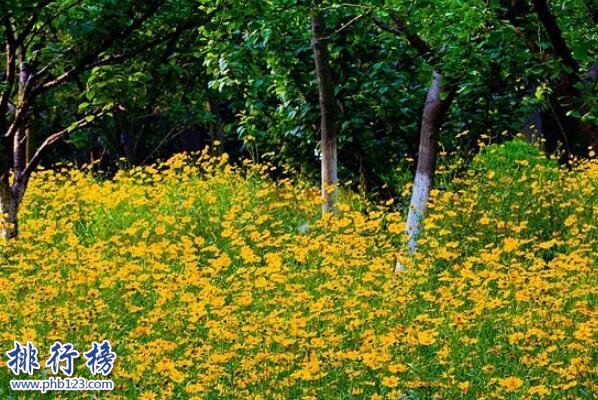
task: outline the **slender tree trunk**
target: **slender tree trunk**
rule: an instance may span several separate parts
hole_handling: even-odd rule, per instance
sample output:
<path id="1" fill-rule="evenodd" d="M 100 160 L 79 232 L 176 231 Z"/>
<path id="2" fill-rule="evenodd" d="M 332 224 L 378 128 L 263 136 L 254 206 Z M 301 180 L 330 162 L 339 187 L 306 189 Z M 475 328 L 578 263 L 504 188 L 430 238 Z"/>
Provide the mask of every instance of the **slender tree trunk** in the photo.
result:
<path id="1" fill-rule="evenodd" d="M 26 148 L 28 129 L 28 122 L 26 118 L 19 125 L 15 132 L 13 139 L 13 165 L 15 176 L 17 176 L 24 170 L 26 163 Z M 20 69 L 19 74 L 19 97 L 22 104 L 24 101 L 25 89 L 30 77 L 30 72 L 25 57 L 24 50 L 21 48 L 19 52 Z"/>
<path id="2" fill-rule="evenodd" d="M 25 158 L 27 164 L 30 160 L 32 155 L 32 136 L 33 130 L 31 121 L 30 120 L 30 125 L 26 128 L 25 153 Z"/>
<path id="3" fill-rule="evenodd" d="M 442 84 L 443 76 L 435 70 L 431 85 L 428 90 L 423 111 L 420 133 L 420 139 L 417 165 L 407 219 L 406 228 L 408 239 L 407 245 L 409 254 L 414 255 L 417 245 L 417 238 L 420 233 L 423 219 L 435 172 L 436 150 L 438 135 L 440 126 L 454 96 L 454 92 L 452 89 L 445 100 L 441 100 Z M 397 262 L 396 270 L 402 270 L 403 266 Z"/>
<path id="4" fill-rule="evenodd" d="M 6 240 L 14 238 L 18 236 L 18 222 L 17 218 L 18 206 L 17 202 L 13 197 L 9 181 L 8 173 L 4 173 L 0 178 L 0 211 L 1 215 L 0 220 L 0 235 Z"/>
<path id="5" fill-rule="evenodd" d="M 24 187 L 16 178 L 22 173 L 26 166 L 26 151 L 27 139 L 29 128 L 25 117 L 17 123 L 12 140 L 10 144 L 10 139 L 6 134 L 2 144 L 3 151 L 0 181 L 0 236 L 6 240 L 14 238 L 18 236 L 18 211 L 19 205 L 24 193 Z M 23 47 L 20 47 L 17 52 L 19 59 L 18 91 L 17 89 L 20 107 L 27 103 L 27 87 L 31 74 L 26 59 L 26 55 Z M 11 168 L 15 181 L 11 186 Z M 12 153 L 9 149 L 12 144 Z M 16 119 L 16 106 L 14 111 Z"/>
<path id="6" fill-rule="evenodd" d="M 407 247 L 410 255 L 414 255 L 417 245 L 417 238 L 420 233 L 422 222 L 431 188 L 435 171 L 436 149 L 438 134 L 444 118 L 456 93 L 456 85 L 452 84 L 447 96 L 443 101 L 441 97 L 444 83 L 442 75 L 437 71 L 433 71 L 432 81 L 427 93 L 422 115 L 417 165 L 405 230 L 408 238 Z M 430 64 L 434 65 L 435 56 L 431 48 L 418 34 L 411 31 L 406 23 L 398 13 L 391 12 L 390 16 L 396 26 L 392 27 L 379 20 L 375 20 L 376 25 L 382 29 L 400 36 L 404 35 L 411 46 L 417 51 L 420 56 Z M 401 271 L 405 268 L 398 260 L 394 271 Z"/>
<path id="7" fill-rule="evenodd" d="M 25 167 L 26 163 L 26 143 L 27 127 L 23 125 L 16 130 L 13 140 L 13 164 L 15 176 L 21 173 Z"/>
<path id="8" fill-rule="evenodd" d="M 318 83 L 321 118 L 320 130 L 321 134 L 321 176 L 322 196 L 324 200 L 322 208 L 323 213 L 334 211 L 334 206 L 337 193 L 336 185 L 338 181 L 337 164 L 337 144 L 336 137 L 337 111 L 332 74 L 329 62 L 329 56 L 324 22 L 319 12 L 313 11 L 311 15 L 312 37 L 312 44 L 315 62 L 315 69 Z"/>

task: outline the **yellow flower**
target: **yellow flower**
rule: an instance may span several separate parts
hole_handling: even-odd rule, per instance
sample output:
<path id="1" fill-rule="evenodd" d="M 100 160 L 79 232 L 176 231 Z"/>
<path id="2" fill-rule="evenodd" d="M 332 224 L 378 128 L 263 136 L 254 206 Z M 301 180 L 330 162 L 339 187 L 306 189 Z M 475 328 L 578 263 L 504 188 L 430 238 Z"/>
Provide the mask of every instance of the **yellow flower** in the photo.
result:
<path id="1" fill-rule="evenodd" d="M 394 374 L 400 373 L 404 372 L 408 370 L 408 368 L 406 365 L 402 364 L 393 364 L 388 366 L 388 371 Z"/>
<path id="2" fill-rule="evenodd" d="M 165 229 L 164 225 L 159 225 L 161 226 L 156 227 L 155 233 L 157 234 L 155 235 L 161 236 L 166 233 L 166 227 Z"/>
<path id="3" fill-rule="evenodd" d="M 511 376 L 500 380 L 500 385 L 504 387 L 505 388 L 507 392 L 512 392 L 518 390 L 523 384 L 523 380 L 517 377 L 515 377 Z"/>
<path id="4" fill-rule="evenodd" d="M 395 223 L 392 223 L 388 225 L 388 232 L 394 234 L 396 234 L 402 232 L 401 226 L 399 224 Z"/>
<path id="5" fill-rule="evenodd" d="M 576 223 L 577 219 L 575 215 L 570 215 L 565 219 L 564 224 L 566 227 L 570 227 Z"/>
<path id="6" fill-rule="evenodd" d="M 205 391 L 206 389 L 204 385 L 195 383 L 197 384 L 190 384 L 185 387 L 185 391 L 188 393 L 200 393 Z"/>
<path id="7" fill-rule="evenodd" d="M 339 203 L 341 204 L 338 204 L 337 208 L 339 211 L 346 212 L 350 211 L 350 206 L 348 204 L 344 203 Z"/>
<path id="8" fill-rule="evenodd" d="M 521 340 L 525 338 L 525 334 L 522 332 L 516 332 L 512 334 L 511 334 L 508 336 L 508 340 L 510 344 L 515 344 Z"/>
<path id="9" fill-rule="evenodd" d="M 241 161 L 239 167 L 225 164 L 227 157 L 210 157 L 210 150 L 191 155 L 177 155 L 167 162 L 118 172 L 113 179 L 98 179 L 90 173 L 58 168 L 36 172 L 22 208 L 21 239 L 11 244 L 0 243 L 0 339 L 7 345 L 29 339 L 38 347 L 40 364 L 53 341 L 75 340 L 79 352 L 93 341 L 108 338 L 119 358 L 113 373 L 116 385 L 139 390 L 131 395 L 147 400 L 183 398 L 198 400 L 208 397 L 254 399 L 317 398 L 323 388 L 337 388 L 351 381 L 350 394 L 359 399 L 403 398 L 399 388 L 421 393 L 433 390 L 435 398 L 565 398 L 573 386 L 586 393 L 596 392 L 591 376 L 597 325 L 592 300 L 596 278 L 593 249 L 596 228 L 589 217 L 596 212 L 598 161 L 587 161 L 568 170 L 548 165 L 497 172 L 493 182 L 478 175 L 458 174 L 455 188 L 432 192 L 417 253 L 409 258 L 401 244 L 405 215 L 381 203 L 372 203 L 342 185 L 340 212 L 320 218 L 320 188 L 284 177 L 293 173 L 271 173 L 271 166 Z M 488 356 L 478 368 L 487 385 L 466 381 L 458 372 L 474 366 L 476 353 Z M 493 378 L 509 362 L 528 367 L 525 376 Z M 551 203 L 552 218 L 572 227 L 565 233 L 550 225 L 545 209 L 530 205 Z M 445 371 L 436 378 L 410 373 L 434 362 Z M 497 342 L 486 349 L 484 336 L 488 319 L 496 322 Z M 393 273 L 397 257 L 407 267 L 403 273 Z M 6 368 L 7 357 L 0 357 L 0 367 Z"/>
<path id="10" fill-rule="evenodd" d="M 574 337 L 579 340 L 584 341 L 591 342 L 593 337 L 593 333 L 594 329 L 592 327 L 590 323 L 583 323 L 579 324 L 578 328 L 574 333 Z"/>
<path id="11" fill-rule="evenodd" d="M 231 261 L 230 257 L 226 254 L 222 254 L 222 255 L 215 259 L 211 261 L 212 266 L 217 269 L 224 268 L 228 267 L 231 263 Z"/>
<path id="12" fill-rule="evenodd" d="M 251 248 L 247 246 L 243 246 L 241 249 L 240 254 L 243 261 L 247 263 L 258 262 L 262 259 L 261 258 L 255 254 Z"/>
<path id="13" fill-rule="evenodd" d="M 419 332 L 418 332 L 417 336 L 418 342 L 421 345 L 431 345 L 435 343 L 436 341 L 435 337 L 437 336 L 437 332 L 433 330 L 427 330 Z"/>
<path id="14" fill-rule="evenodd" d="M 381 382 L 383 386 L 385 386 L 393 388 L 397 386 L 399 382 L 398 378 L 394 376 L 387 376 L 383 378 Z"/>
<path id="15" fill-rule="evenodd" d="M 464 381 L 459 383 L 459 388 L 462 393 L 465 393 L 469 391 L 470 386 L 470 382 L 466 381 Z"/>
<path id="16" fill-rule="evenodd" d="M 531 395 L 537 394 L 538 395 L 546 395 L 550 393 L 550 391 L 546 386 L 542 385 L 538 385 L 537 386 L 529 387 L 531 388 L 527 392 Z"/>
<path id="17" fill-rule="evenodd" d="M 510 238 L 506 238 L 505 240 L 504 238 L 503 244 L 504 250 L 507 252 L 511 252 L 515 250 L 519 247 L 519 241 L 516 239 Z"/>

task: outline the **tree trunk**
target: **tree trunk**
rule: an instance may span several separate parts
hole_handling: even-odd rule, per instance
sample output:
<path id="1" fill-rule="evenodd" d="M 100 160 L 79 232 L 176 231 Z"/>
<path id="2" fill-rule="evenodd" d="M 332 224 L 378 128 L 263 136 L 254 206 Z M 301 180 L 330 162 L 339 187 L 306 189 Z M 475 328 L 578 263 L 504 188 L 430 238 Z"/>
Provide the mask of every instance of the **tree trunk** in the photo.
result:
<path id="1" fill-rule="evenodd" d="M 548 153 L 554 151 L 563 140 L 568 152 L 579 155 L 586 154 L 588 145 L 598 140 L 598 131 L 595 125 L 590 121 L 584 122 L 566 114 L 574 110 L 580 111 L 579 104 L 585 102 L 580 91 L 575 86 L 580 80 L 578 63 L 573 56 L 547 0 L 534 0 L 530 3 L 522 0 L 500 0 L 501 10 L 497 14 L 500 19 L 508 19 L 519 31 L 518 36 L 522 37 L 530 51 L 537 54 L 543 63 L 542 46 L 538 43 L 540 39 L 536 30 L 535 23 L 529 21 L 529 14 L 534 11 L 547 35 L 551 44 L 550 52 L 561 61 L 565 67 L 556 79 L 550 79 L 550 86 L 552 90 L 549 107 L 547 111 L 542 112 L 543 126 L 541 132 L 546 140 L 545 148 Z"/>
<path id="2" fill-rule="evenodd" d="M 571 70 L 568 74 L 569 74 L 574 82 L 578 80 L 577 73 L 579 68 L 577 63 L 574 59 L 570 50 L 563 36 L 560 28 L 555 17 L 554 17 L 546 0 L 533 0 L 534 8 L 540 21 L 544 27 L 547 33 L 555 53 L 562 59 L 564 64 Z"/>
<path id="3" fill-rule="evenodd" d="M 598 141 L 598 127 L 590 121 L 584 121 L 568 116 L 569 112 L 575 110 L 581 111 L 579 104 L 590 100 L 583 99 L 584 95 L 576 85 L 582 80 L 579 74 L 579 64 L 575 59 L 563 35 L 556 18 L 552 12 L 549 3 L 545 0 L 533 0 L 534 9 L 549 38 L 554 54 L 561 59 L 563 64 L 567 68 L 563 70 L 553 86 L 553 91 L 549 99 L 550 110 L 557 126 L 557 131 L 562 134 L 566 150 L 570 154 L 586 156 L 588 147 Z M 556 148 L 557 143 L 551 143 L 548 139 L 547 148 Z M 566 161 L 568 157 L 563 157 L 561 161 Z"/>
<path id="4" fill-rule="evenodd" d="M 321 118 L 320 124 L 321 138 L 321 186 L 323 200 L 322 213 L 333 212 L 337 191 L 336 186 L 338 181 L 337 166 L 337 144 L 336 137 L 337 109 L 334 94 L 334 85 L 330 66 L 323 19 L 318 12 L 313 11 L 311 15 L 312 37 L 312 44 L 315 62 L 315 69 L 318 83 Z"/>
<path id="5" fill-rule="evenodd" d="M 19 125 L 15 132 L 13 139 L 13 165 L 15 176 L 17 176 L 24 170 L 26 163 L 26 146 L 28 130 L 28 122 L 26 117 Z M 23 49 L 21 48 L 19 52 L 20 67 L 19 76 L 19 96 L 21 103 L 24 103 L 26 86 L 30 78 L 30 73 Z"/>
<path id="6" fill-rule="evenodd" d="M 0 177 L 0 211 L 1 215 L 0 220 L 0 234 L 4 240 L 8 240 L 18 236 L 18 221 L 17 219 L 18 205 L 12 194 L 8 174 L 6 173 Z"/>
<path id="7" fill-rule="evenodd" d="M 436 147 L 440 126 L 454 96 L 454 92 L 452 89 L 445 100 L 441 100 L 442 84 L 442 75 L 435 71 L 431 85 L 428 90 L 423 111 L 420 133 L 420 139 L 418 155 L 418 159 L 406 225 L 406 231 L 408 238 L 407 246 L 410 255 L 414 255 L 417 245 L 417 238 L 421 230 L 421 226 L 432 184 L 435 171 Z M 403 266 L 397 262 L 396 270 L 402 270 Z"/>
<path id="8" fill-rule="evenodd" d="M 25 154 L 25 160 L 26 160 L 25 164 L 29 163 L 31 159 L 32 153 L 32 135 L 33 131 L 32 124 L 30 121 L 30 125 L 26 128 L 26 133 Z"/>

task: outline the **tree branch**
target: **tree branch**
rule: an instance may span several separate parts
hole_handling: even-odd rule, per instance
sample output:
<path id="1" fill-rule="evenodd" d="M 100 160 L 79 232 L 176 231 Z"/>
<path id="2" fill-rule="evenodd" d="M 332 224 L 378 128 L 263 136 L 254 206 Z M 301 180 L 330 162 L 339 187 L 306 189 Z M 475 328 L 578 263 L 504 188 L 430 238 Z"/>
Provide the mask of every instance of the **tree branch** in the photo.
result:
<path id="1" fill-rule="evenodd" d="M 76 129 L 80 129 L 90 125 L 96 120 L 105 115 L 104 111 L 94 114 L 86 116 L 80 119 L 70 126 L 51 135 L 40 145 L 23 170 L 15 179 L 13 186 L 18 185 L 22 185 L 26 186 L 31 174 L 38 164 L 44 152 L 53 144 L 67 136 Z"/>
<path id="2" fill-rule="evenodd" d="M 423 59 L 432 64 L 433 62 L 432 56 L 433 52 L 430 46 L 418 35 L 410 31 L 407 25 L 398 14 L 394 12 L 390 12 L 390 16 L 394 23 L 394 26 L 389 25 L 377 17 L 373 17 L 373 21 L 376 26 L 382 30 L 400 36 L 404 36 L 407 41 Z"/>
<path id="3" fill-rule="evenodd" d="M 392 11 L 389 13 L 398 30 L 405 33 L 404 34 L 410 45 L 415 48 L 420 56 L 425 59 L 429 62 L 431 61 L 432 50 L 430 46 L 417 34 L 413 33 L 409 28 L 406 22 L 400 17 L 398 13 Z"/>
<path id="4" fill-rule="evenodd" d="M 402 33 L 398 28 L 390 26 L 391 25 L 386 24 L 383 20 L 378 17 L 375 17 L 371 19 L 377 27 L 384 31 L 395 34 L 395 35 L 400 36 Z"/>
<path id="5" fill-rule="evenodd" d="M 21 33 L 16 37 L 16 46 L 19 47 L 24 44 L 27 37 L 33 29 L 43 8 L 50 4 L 54 0 L 44 0 L 35 6 L 35 10 L 23 29 Z"/>
<path id="6" fill-rule="evenodd" d="M 579 69 L 579 65 L 574 59 L 570 50 L 568 47 L 566 42 L 563 37 L 555 17 L 551 12 L 546 0 L 533 0 L 534 7 L 540 21 L 544 27 L 547 33 L 555 53 L 561 58 L 566 66 L 571 69 L 574 75 L 576 75 Z"/>
<path id="7" fill-rule="evenodd" d="M 55 13 L 50 15 L 45 18 L 42 25 L 38 28 L 32 30 L 32 34 L 30 36 L 30 41 L 39 34 L 40 30 L 41 30 L 47 27 L 51 32 L 56 33 L 52 28 L 51 23 L 57 18 L 65 13 L 72 8 L 82 3 L 84 0 L 74 0 L 73 2 L 61 8 Z M 25 47 L 29 47 L 29 43 L 25 43 Z"/>
<path id="8" fill-rule="evenodd" d="M 342 24 L 339 28 L 322 39 L 328 40 L 329 39 L 334 35 L 339 33 L 351 26 L 354 23 L 358 21 L 358 20 L 371 14 L 372 10 L 370 10 L 364 14 L 360 14 L 354 17 L 346 23 Z"/>
<path id="9" fill-rule="evenodd" d="M 111 56 L 105 59 L 88 64 L 85 68 L 85 70 L 99 66 L 122 63 L 124 61 L 131 58 L 172 39 L 176 39 L 183 31 L 189 28 L 193 25 L 193 21 L 189 21 L 185 24 L 181 25 L 174 31 L 162 37 L 156 39 L 129 51 L 129 52 L 117 54 Z"/>
<path id="10" fill-rule="evenodd" d="M 118 40 L 126 38 L 143 25 L 143 23 L 153 16 L 157 10 L 161 7 L 162 3 L 161 1 L 155 1 L 145 13 L 122 31 L 114 31 L 100 47 L 86 57 L 77 65 L 55 78 L 46 81 L 34 89 L 34 95 L 40 94 L 56 86 L 73 78 L 84 71 L 99 65 L 105 65 L 105 62 L 95 63 L 92 60 L 96 59 L 101 54 L 111 48 L 112 45 Z"/>

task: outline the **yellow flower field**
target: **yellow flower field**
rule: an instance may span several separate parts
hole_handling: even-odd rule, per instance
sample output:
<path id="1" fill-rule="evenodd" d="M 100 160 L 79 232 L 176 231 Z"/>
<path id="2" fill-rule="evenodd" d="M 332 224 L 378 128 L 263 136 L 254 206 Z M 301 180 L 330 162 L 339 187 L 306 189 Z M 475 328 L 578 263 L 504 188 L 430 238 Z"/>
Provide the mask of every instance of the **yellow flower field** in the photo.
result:
<path id="1" fill-rule="evenodd" d="M 446 189 L 434 191 L 416 259 L 407 258 L 402 233 L 405 216 L 392 205 L 365 203 L 358 195 L 344 194 L 337 214 L 320 220 L 318 191 L 300 182 L 267 179 L 270 167 L 246 163 L 244 167 L 230 167 L 226 156 L 178 155 L 163 164 L 123 171 L 110 180 L 100 180 L 84 168 L 36 172 L 21 212 L 21 237 L 16 243 L 3 244 L 0 269 L 0 341 L 3 352 L 0 397 L 41 398 L 40 394 L 11 393 L 5 355 L 15 341 L 35 343 L 43 360 L 54 341 L 70 342 L 83 350 L 93 341 L 109 340 L 118 358 L 110 377 L 117 387 L 111 392 L 53 392 L 42 398 L 193 399 L 592 399 L 598 391 L 596 357 L 597 312 L 598 160 L 579 162 L 562 169 L 525 144 L 517 142 L 487 149 Z M 91 377 L 78 359 L 74 375 Z M 407 267 L 403 273 L 393 273 L 397 259 Z M 52 376 L 46 371 L 37 371 L 35 377 Z"/>

